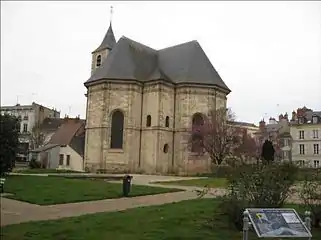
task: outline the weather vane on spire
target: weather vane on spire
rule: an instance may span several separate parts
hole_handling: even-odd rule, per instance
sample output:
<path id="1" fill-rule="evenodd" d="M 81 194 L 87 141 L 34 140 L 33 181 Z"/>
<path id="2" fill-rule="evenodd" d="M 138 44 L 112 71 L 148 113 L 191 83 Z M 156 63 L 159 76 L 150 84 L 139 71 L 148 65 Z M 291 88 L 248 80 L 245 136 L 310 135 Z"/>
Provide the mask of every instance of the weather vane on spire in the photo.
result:
<path id="1" fill-rule="evenodd" d="M 110 8 L 110 25 L 112 22 L 113 8 L 113 7 L 112 5 Z"/>

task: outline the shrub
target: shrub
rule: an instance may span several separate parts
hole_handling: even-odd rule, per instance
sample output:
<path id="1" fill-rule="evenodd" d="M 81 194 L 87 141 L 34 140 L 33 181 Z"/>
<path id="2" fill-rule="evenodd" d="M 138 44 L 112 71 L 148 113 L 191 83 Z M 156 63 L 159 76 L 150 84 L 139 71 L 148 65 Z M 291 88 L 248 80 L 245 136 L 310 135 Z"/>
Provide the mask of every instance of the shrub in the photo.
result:
<path id="1" fill-rule="evenodd" d="M 41 168 L 41 166 L 40 162 L 36 161 L 37 160 L 33 158 L 29 163 L 29 168 L 33 169 L 40 168 Z"/>
<path id="2" fill-rule="evenodd" d="M 18 147 L 19 143 L 18 136 L 18 129 L 19 121 L 16 117 L 6 114 L 2 115 L 1 113 L 0 116 L 0 127 L 1 125 L 0 132 L 0 174 L 1 176 L 6 174 L 7 173 L 12 171 L 12 170 L 15 165 L 15 161 L 16 155 L 18 152 Z"/>
<path id="3" fill-rule="evenodd" d="M 278 208 L 283 206 L 290 192 L 290 188 L 294 183 L 298 168 L 294 165 L 289 163 L 269 163 L 271 164 L 251 165 L 246 165 L 244 164 L 234 169 L 232 173 L 228 178 L 229 187 L 228 188 L 228 192 L 224 197 L 221 205 L 219 209 L 220 213 L 227 216 L 230 224 L 233 224 L 237 229 L 242 230 L 242 215 L 245 208 Z"/>
<path id="4" fill-rule="evenodd" d="M 320 181 L 321 179 L 321 174 L 318 174 L 318 171 L 320 170 L 313 168 L 299 168 L 299 171 L 297 176 L 297 180 L 300 181 L 305 181 L 305 180 L 310 178 L 311 174 L 312 175 L 319 179 Z"/>
<path id="5" fill-rule="evenodd" d="M 321 170 L 319 169 L 313 173 L 309 175 L 306 175 L 302 187 L 300 194 L 300 195 L 303 200 L 306 207 L 306 208 L 310 210 L 312 214 L 312 225 L 317 228 L 320 228 L 321 222 Z"/>

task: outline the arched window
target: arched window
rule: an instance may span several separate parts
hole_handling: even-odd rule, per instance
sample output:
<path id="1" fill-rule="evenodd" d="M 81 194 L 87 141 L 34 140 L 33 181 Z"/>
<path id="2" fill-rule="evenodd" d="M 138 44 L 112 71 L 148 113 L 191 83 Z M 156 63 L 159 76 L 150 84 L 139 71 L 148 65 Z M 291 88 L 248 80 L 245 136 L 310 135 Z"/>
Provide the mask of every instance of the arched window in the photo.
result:
<path id="1" fill-rule="evenodd" d="M 149 114 L 146 119 L 146 126 L 149 127 L 151 126 L 151 117 Z"/>
<path id="2" fill-rule="evenodd" d="M 166 116 L 165 123 L 165 127 L 169 127 L 169 116 Z"/>
<path id="3" fill-rule="evenodd" d="M 96 67 L 100 67 L 101 65 L 101 55 L 98 55 L 96 59 Z"/>
<path id="4" fill-rule="evenodd" d="M 169 145 L 167 144 L 165 144 L 163 148 L 163 152 L 166 153 L 168 153 Z"/>
<path id="5" fill-rule="evenodd" d="M 111 129 L 111 142 L 110 147 L 113 149 L 122 149 L 123 147 L 123 136 L 124 120 L 124 116 L 122 112 L 118 110 L 117 110 L 112 114 Z"/>
<path id="6" fill-rule="evenodd" d="M 204 120 L 203 117 L 201 113 L 196 113 L 193 115 L 192 122 L 192 141 L 191 152 L 199 152 L 202 150 L 203 138 L 203 137 L 200 131 L 201 126 L 204 124 Z"/>
<path id="7" fill-rule="evenodd" d="M 202 126 L 204 124 L 204 120 L 202 114 L 200 113 L 195 113 L 193 116 L 192 121 L 192 125 L 195 126 Z"/>

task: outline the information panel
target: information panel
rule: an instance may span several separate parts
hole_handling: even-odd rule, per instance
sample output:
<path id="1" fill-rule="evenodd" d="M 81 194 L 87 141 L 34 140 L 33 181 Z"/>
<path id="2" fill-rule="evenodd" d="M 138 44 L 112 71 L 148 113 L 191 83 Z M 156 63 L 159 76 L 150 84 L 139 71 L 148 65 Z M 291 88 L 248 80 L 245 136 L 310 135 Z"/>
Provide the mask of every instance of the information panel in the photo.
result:
<path id="1" fill-rule="evenodd" d="M 250 208 L 246 209 L 249 213 L 249 217 L 258 237 L 282 237 L 297 238 L 301 237 L 305 238 L 312 237 L 311 233 L 300 218 L 296 211 L 293 209 L 262 209 Z"/>

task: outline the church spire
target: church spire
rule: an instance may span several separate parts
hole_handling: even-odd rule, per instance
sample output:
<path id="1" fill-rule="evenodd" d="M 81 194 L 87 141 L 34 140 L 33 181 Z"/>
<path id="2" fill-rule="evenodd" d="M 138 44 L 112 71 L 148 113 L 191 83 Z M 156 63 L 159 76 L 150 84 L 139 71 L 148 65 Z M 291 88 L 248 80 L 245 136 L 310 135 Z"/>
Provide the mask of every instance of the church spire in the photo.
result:
<path id="1" fill-rule="evenodd" d="M 104 50 L 106 49 L 111 50 L 116 43 L 116 42 L 112 27 L 112 18 L 113 8 L 111 5 L 110 16 L 110 24 L 106 34 L 102 42 L 98 48 L 94 51 L 92 52 L 94 53 L 99 51 Z"/>

